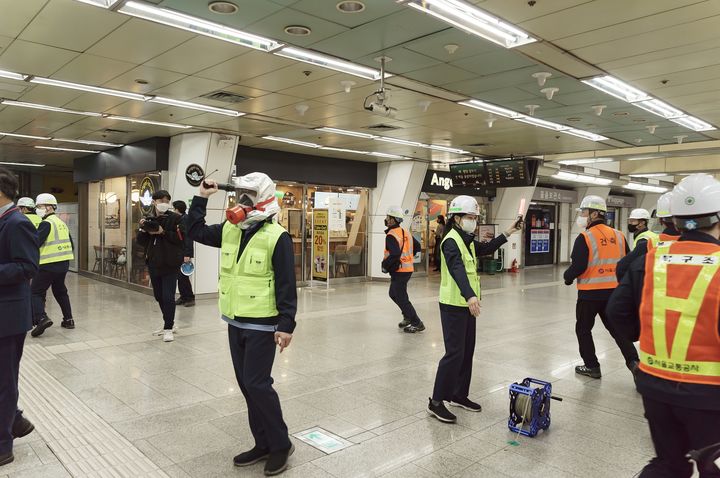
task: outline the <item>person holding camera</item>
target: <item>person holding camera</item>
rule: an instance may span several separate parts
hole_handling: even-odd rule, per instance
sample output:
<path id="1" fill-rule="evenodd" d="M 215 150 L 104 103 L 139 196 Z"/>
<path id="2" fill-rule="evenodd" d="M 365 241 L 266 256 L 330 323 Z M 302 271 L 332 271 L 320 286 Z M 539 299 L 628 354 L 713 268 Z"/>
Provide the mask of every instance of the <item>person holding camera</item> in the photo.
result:
<path id="1" fill-rule="evenodd" d="M 168 191 L 160 190 L 153 194 L 152 198 L 156 215 L 146 217 L 140 220 L 138 233 L 136 239 L 138 244 L 145 248 L 145 259 L 148 266 L 154 296 L 160 307 L 162 312 L 164 323 L 163 329 L 155 331 L 154 335 L 162 335 L 164 342 L 170 342 L 174 340 L 175 294 L 177 283 L 178 270 L 183 261 L 185 229 L 182 223 L 181 216 L 171 211 L 171 197 Z"/>
<path id="2" fill-rule="evenodd" d="M 180 295 L 176 302 L 176 305 L 182 305 L 185 307 L 193 307 L 195 304 L 195 297 L 193 291 L 191 282 L 189 277 L 180 271 L 178 274 L 178 288 Z M 184 252 L 183 263 L 191 263 L 194 256 L 194 250 L 193 241 L 187 233 L 184 238 L 184 245 L 183 243 Z M 177 200 L 172 203 L 175 210 L 181 217 L 182 223 L 186 231 L 189 229 L 187 222 L 188 217 L 186 213 L 187 207 L 185 201 Z"/>

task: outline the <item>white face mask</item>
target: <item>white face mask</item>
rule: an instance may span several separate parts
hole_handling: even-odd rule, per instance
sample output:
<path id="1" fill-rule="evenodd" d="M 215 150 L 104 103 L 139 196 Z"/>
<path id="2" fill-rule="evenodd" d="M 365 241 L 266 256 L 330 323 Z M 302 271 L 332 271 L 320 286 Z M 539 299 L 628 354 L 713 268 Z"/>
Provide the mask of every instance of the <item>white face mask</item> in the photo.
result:
<path id="1" fill-rule="evenodd" d="M 154 206 L 159 214 L 163 214 L 167 212 L 167 211 L 171 209 L 171 205 L 168 203 L 158 203 Z"/>
<path id="2" fill-rule="evenodd" d="M 461 222 L 461 229 L 465 232 L 469 234 L 471 234 L 475 232 L 477 225 L 477 220 L 466 219 L 462 219 Z"/>
<path id="3" fill-rule="evenodd" d="M 588 217 L 578 216 L 576 220 L 576 222 L 577 226 L 581 229 L 586 229 L 588 224 Z"/>
<path id="4" fill-rule="evenodd" d="M 47 213 L 47 209 L 44 207 L 37 207 L 35 210 L 36 214 L 41 217 L 44 217 Z"/>

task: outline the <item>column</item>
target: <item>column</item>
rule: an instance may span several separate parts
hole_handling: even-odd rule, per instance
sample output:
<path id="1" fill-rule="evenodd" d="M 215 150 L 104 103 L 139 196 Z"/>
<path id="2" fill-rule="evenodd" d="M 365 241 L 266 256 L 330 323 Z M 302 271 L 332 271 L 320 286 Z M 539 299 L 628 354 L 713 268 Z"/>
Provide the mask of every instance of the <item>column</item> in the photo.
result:
<path id="1" fill-rule="evenodd" d="M 378 164 L 377 173 L 378 177 L 377 186 L 372 192 L 370 210 L 369 247 L 369 276 L 373 278 L 389 278 L 387 274 L 382 274 L 381 267 L 385 246 L 385 230 L 384 221 L 388 206 L 398 205 L 408 212 L 401 226 L 408 230 L 422 187 L 427 168 L 427 163 L 415 161 L 398 161 Z"/>
<path id="2" fill-rule="evenodd" d="M 239 137 L 214 133 L 200 132 L 177 135 L 171 138 L 169 152 L 168 189 L 174 200 L 184 200 L 189 204 L 193 196 L 197 194 L 198 187 L 190 184 L 186 175 L 187 167 L 193 164 L 200 166 L 206 175 L 212 174 L 211 178 L 219 182 L 228 182 L 234 164 Z M 191 278 L 195 294 L 216 293 L 219 268 L 219 249 L 195 243 L 195 271 Z M 227 193 L 220 191 L 209 198 L 206 220 L 208 224 L 216 224 L 223 221 Z"/>
<path id="3" fill-rule="evenodd" d="M 535 189 L 534 185 L 529 187 L 505 188 L 498 189 L 497 194 L 492 207 L 492 218 L 491 223 L 498 224 L 498 233 L 504 231 L 517 221 L 519 211 L 519 207 L 523 199 L 525 200 L 525 206 L 522 212 L 523 216 L 526 214 L 533 196 Z M 506 269 L 510 268 L 513 260 L 517 260 L 518 264 L 522 266 L 523 232 L 519 232 L 511 236 L 503 247 L 505 257 L 504 266 Z"/>

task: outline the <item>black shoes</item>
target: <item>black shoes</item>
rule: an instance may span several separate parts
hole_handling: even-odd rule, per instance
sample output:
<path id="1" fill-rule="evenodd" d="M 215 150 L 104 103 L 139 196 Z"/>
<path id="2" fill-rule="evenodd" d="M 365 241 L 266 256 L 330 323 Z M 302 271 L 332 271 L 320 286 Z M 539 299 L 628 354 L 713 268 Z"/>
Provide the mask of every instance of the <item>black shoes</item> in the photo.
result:
<path id="1" fill-rule="evenodd" d="M 403 328 L 404 333 L 412 333 L 421 332 L 425 330 L 425 325 L 421 322 L 419 324 L 415 325 L 410 324 Z"/>
<path id="2" fill-rule="evenodd" d="M 16 415 L 12 428 L 12 437 L 15 439 L 21 438 L 31 433 L 35 428 L 33 424 L 21 414 Z"/>
<path id="3" fill-rule="evenodd" d="M 62 320 L 61 325 L 62 328 L 70 329 L 74 329 L 75 328 L 75 324 L 73 319 L 68 319 L 66 320 Z"/>
<path id="4" fill-rule="evenodd" d="M 264 468 L 264 476 L 274 476 L 282 473 L 288 468 L 288 460 L 295 450 L 295 446 L 291 443 L 291 447 L 287 450 L 270 453 Z"/>
<path id="5" fill-rule="evenodd" d="M 448 403 L 452 406 L 459 407 L 472 412 L 481 412 L 482 408 L 480 404 L 475 403 L 466 397 L 461 399 L 453 399 Z"/>
<path id="6" fill-rule="evenodd" d="M 402 321 L 398 323 L 398 327 L 402 329 L 410 325 L 410 321 L 406 319 L 403 319 Z"/>
<path id="7" fill-rule="evenodd" d="M 235 466 L 242 467 L 249 466 L 259 462 L 268 458 L 269 454 L 269 451 L 260 449 L 256 446 L 251 450 L 240 454 L 234 457 L 233 462 Z"/>
<path id="8" fill-rule="evenodd" d="M 432 415 L 440 421 L 446 423 L 456 423 L 457 417 L 453 414 L 447 409 L 441 400 L 437 405 L 433 403 L 433 399 L 429 399 L 429 404 L 427 409 L 428 413 Z"/>
<path id="9" fill-rule="evenodd" d="M 31 337 L 37 337 L 43 334 L 46 329 L 53 325 L 53 322 L 45 315 L 40 321 L 33 329 L 31 332 Z"/>
<path id="10" fill-rule="evenodd" d="M 178 298 L 175 302 L 176 305 L 183 305 L 185 301 L 183 298 Z"/>
<path id="11" fill-rule="evenodd" d="M 14 456 L 12 452 L 7 452 L 9 453 L 0 454 L 0 466 L 2 466 L 10 463 L 14 461 Z"/>
<path id="12" fill-rule="evenodd" d="M 190 299 L 183 302 L 182 305 L 185 307 L 191 307 L 195 306 L 195 301 L 194 299 Z"/>
<path id="13" fill-rule="evenodd" d="M 575 366 L 575 373 L 577 374 L 586 376 L 597 379 L 601 378 L 601 371 L 600 367 L 592 368 L 587 367 L 583 365 L 584 366 Z"/>

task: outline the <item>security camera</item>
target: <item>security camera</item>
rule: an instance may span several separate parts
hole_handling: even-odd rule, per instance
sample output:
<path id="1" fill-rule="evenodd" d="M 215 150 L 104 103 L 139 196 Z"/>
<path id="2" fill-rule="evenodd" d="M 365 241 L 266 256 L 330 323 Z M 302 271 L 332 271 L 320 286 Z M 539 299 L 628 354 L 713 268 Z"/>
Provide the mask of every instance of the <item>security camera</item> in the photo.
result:
<path id="1" fill-rule="evenodd" d="M 365 109 L 374 113 L 380 115 L 388 117 L 395 117 L 397 113 L 397 109 L 384 104 L 384 102 L 380 101 L 374 101 L 369 104 Z"/>
<path id="2" fill-rule="evenodd" d="M 385 57 L 380 57 L 379 60 L 381 62 L 380 87 L 376 92 L 366 97 L 363 103 L 364 110 L 370 111 L 376 114 L 388 117 L 394 117 L 397 113 L 397 109 L 386 104 L 387 97 L 386 94 L 387 91 L 384 84 L 385 72 L 385 63 L 388 59 Z M 374 100 L 367 102 L 373 97 L 374 95 Z"/>

